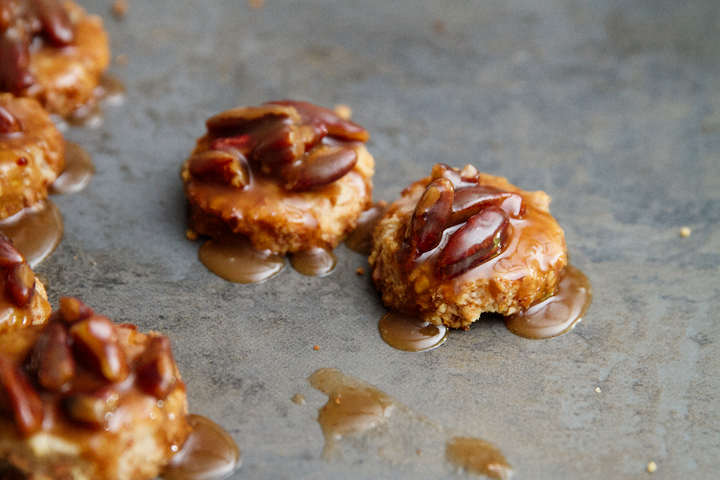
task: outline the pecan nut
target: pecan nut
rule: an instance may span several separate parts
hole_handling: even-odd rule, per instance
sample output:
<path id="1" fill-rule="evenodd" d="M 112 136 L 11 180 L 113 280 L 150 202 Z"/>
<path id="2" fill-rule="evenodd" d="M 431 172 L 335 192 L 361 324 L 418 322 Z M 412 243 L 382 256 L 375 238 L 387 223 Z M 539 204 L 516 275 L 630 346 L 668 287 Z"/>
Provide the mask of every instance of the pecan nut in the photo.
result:
<path id="1" fill-rule="evenodd" d="M 59 322 L 51 322 L 39 338 L 34 348 L 30 368 L 37 371 L 38 382 L 44 389 L 52 391 L 59 391 L 75 376 L 76 366 L 68 340 L 67 332 L 64 325 Z"/>
<path id="2" fill-rule="evenodd" d="M 0 105 L 0 135 L 7 135 L 21 132 L 23 129 L 22 125 L 16 117 L 10 113 L 7 109 Z"/>
<path id="3" fill-rule="evenodd" d="M 436 247 L 440 242 L 445 225 L 451 214 L 454 196 L 454 187 L 452 182 L 445 178 L 438 178 L 430 183 L 421 196 L 412 215 L 406 234 L 406 241 L 410 248 L 410 252 L 413 257 L 424 253 Z"/>
<path id="4" fill-rule="evenodd" d="M 94 310 L 78 299 L 74 297 L 61 297 L 59 303 L 59 309 L 57 313 L 58 318 L 69 324 L 75 323 L 90 318 L 95 314 Z"/>
<path id="5" fill-rule="evenodd" d="M 7 276 L 6 293 L 15 305 L 19 307 L 24 307 L 30 304 L 35 291 L 35 276 L 31 268 L 25 262 L 14 264 L 8 268 Z"/>
<path id="6" fill-rule="evenodd" d="M 509 216 L 504 210 L 495 206 L 490 206 L 469 218 L 467 222 L 452 234 L 437 260 L 437 268 L 445 277 L 452 278 L 473 268 L 498 254 L 507 244 L 508 238 Z"/>
<path id="7" fill-rule="evenodd" d="M 523 201 L 520 195 L 487 185 L 475 185 L 463 188 L 456 189 L 452 209 L 452 214 L 449 219 L 448 226 L 456 225 L 465 221 L 482 210 L 490 206 L 499 206 L 509 214 L 514 217 L 522 216 L 523 212 Z"/>
<path id="8" fill-rule="evenodd" d="M 71 325 L 69 332 L 73 343 L 75 358 L 80 362 L 96 370 L 106 379 L 111 382 L 119 382 L 125 380 L 129 374 L 129 368 L 124 351 L 121 347 L 113 323 L 105 317 L 97 315 Z"/>
<path id="9" fill-rule="evenodd" d="M 12 414 L 21 434 L 28 436 L 38 431 L 41 427 L 43 416 L 43 408 L 41 399 L 19 367 L 0 353 L 0 406 L 7 410 Z"/>
<path id="10" fill-rule="evenodd" d="M 139 357 L 135 366 L 137 374 L 137 382 L 141 389 L 147 393 L 154 396 L 159 399 L 164 399 L 170 394 L 175 386 L 177 379 L 175 375 L 174 361 L 172 356 L 170 342 L 167 337 L 152 337 L 148 342 L 145 350 Z"/>
<path id="11" fill-rule="evenodd" d="M 283 169 L 282 173 L 287 182 L 285 188 L 291 191 L 305 191 L 328 184 L 344 176 L 353 168 L 357 161 L 357 154 L 354 150 L 338 146 L 320 144 L 309 152 L 302 161 L 297 161 Z"/>
<path id="12" fill-rule="evenodd" d="M 63 402 L 63 408 L 67 415 L 74 421 L 90 427 L 99 428 L 104 428 L 107 423 L 108 414 L 113 412 L 114 408 L 108 400 L 109 395 L 105 392 L 100 391 L 94 394 L 84 394 L 80 393 L 71 395 L 65 398 Z"/>
<path id="13" fill-rule="evenodd" d="M 245 162 L 245 158 L 238 150 L 228 148 L 221 150 L 210 150 L 198 153 L 190 157 L 188 164 L 188 171 L 195 177 L 204 180 L 232 186 L 236 188 L 242 188 L 249 184 L 249 172 Z"/>

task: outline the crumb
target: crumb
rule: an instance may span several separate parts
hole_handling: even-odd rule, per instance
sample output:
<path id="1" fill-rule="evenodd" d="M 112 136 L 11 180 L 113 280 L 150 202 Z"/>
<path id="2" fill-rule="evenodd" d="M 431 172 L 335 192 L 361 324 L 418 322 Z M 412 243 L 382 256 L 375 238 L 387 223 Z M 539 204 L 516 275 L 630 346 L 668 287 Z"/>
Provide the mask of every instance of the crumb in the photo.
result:
<path id="1" fill-rule="evenodd" d="M 248 0 L 248 4 L 251 8 L 255 9 L 259 9 L 263 7 L 264 3 L 264 0 Z"/>
<path id="2" fill-rule="evenodd" d="M 320 346 L 318 345 L 316 345 L 312 348 L 316 351 L 318 351 L 320 348 Z"/>
<path id="3" fill-rule="evenodd" d="M 596 393 L 601 393 L 601 391 L 600 387 L 596 387 L 595 390 Z"/>
<path id="4" fill-rule="evenodd" d="M 335 404 L 340 404 L 341 402 L 341 401 L 340 397 L 336 397 L 335 400 Z"/>
<path id="5" fill-rule="evenodd" d="M 441 20 L 437 20 L 433 22 L 433 29 L 436 33 L 440 34 L 445 32 L 446 28 L 445 22 Z"/>
<path id="6" fill-rule="evenodd" d="M 121 67 L 124 67 L 128 65 L 129 61 L 129 56 L 126 54 L 120 54 L 116 56 L 116 64 Z"/>
<path id="7" fill-rule="evenodd" d="M 679 233 L 681 237 L 686 238 L 690 236 L 692 232 L 692 231 L 689 227 L 685 226 L 680 229 Z"/>
<path id="8" fill-rule="evenodd" d="M 359 275 L 364 275 L 365 271 L 364 268 L 360 267 L 356 270 L 356 274 Z"/>
<path id="9" fill-rule="evenodd" d="M 115 17 L 119 19 L 125 16 L 129 8 L 129 4 L 127 0 L 116 0 L 112 6 L 112 12 Z"/>
<path id="10" fill-rule="evenodd" d="M 349 120 L 352 116 L 352 112 L 351 108 L 347 105 L 343 104 L 338 104 L 334 106 L 334 112 L 341 118 L 345 120 Z"/>
<path id="11" fill-rule="evenodd" d="M 648 473 L 654 473 L 657 469 L 657 465 L 654 461 L 650 461 L 647 466 L 647 469 Z"/>
<path id="12" fill-rule="evenodd" d="M 306 400 L 304 396 L 302 394 L 298 393 L 293 396 L 291 401 L 296 404 L 299 405 L 304 405 L 306 404 Z"/>
<path id="13" fill-rule="evenodd" d="M 188 229 L 186 232 L 186 237 L 190 240 L 196 240 L 198 236 L 197 232 L 191 229 Z"/>
<path id="14" fill-rule="evenodd" d="M 417 448 L 416 453 L 418 456 L 421 454 L 421 450 L 419 449 L 418 450 Z"/>

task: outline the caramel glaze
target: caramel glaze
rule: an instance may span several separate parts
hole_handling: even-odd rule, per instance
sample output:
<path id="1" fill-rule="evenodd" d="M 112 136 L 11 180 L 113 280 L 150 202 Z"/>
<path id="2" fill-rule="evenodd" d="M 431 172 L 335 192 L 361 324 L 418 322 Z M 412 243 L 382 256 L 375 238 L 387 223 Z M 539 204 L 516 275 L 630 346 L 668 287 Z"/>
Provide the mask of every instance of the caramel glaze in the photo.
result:
<path id="1" fill-rule="evenodd" d="M 58 208 L 51 202 L 45 200 L 37 203 L 31 207 L 26 208 L 10 217 L 0 221 L 0 232 L 12 239 L 14 244 L 26 259 L 28 264 L 33 268 L 50 255 L 61 241 L 64 230 L 62 216 Z"/>
<path id="2" fill-rule="evenodd" d="M 328 401 L 319 411 L 318 419 L 326 441 L 323 456 L 328 460 L 337 452 L 343 439 L 358 438 L 357 444 L 376 455 L 381 455 L 396 464 L 420 461 L 421 447 L 431 452 L 436 451 L 444 445 L 446 452 L 446 460 L 454 466 L 461 467 L 473 473 L 482 474 L 501 480 L 510 478 L 512 469 L 498 448 L 491 443 L 480 439 L 460 435 L 456 432 L 435 423 L 423 416 L 414 412 L 382 391 L 367 383 L 331 368 L 323 368 L 313 373 L 308 380 L 312 386 L 328 396 Z M 404 457 L 397 458 L 398 453 Z"/>
<path id="3" fill-rule="evenodd" d="M 464 469 L 469 472 L 477 474 L 484 475 L 497 480 L 510 480 L 512 473 L 512 469 L 499 449 L 489 442 L 477 438 L 455 437 L 448 442 L 446 446 L 446 459 L 453 464 Z"/>
<path id="4" fill-rule="evenodd" d="M 578 269 L 570 265 L 566 265 L 563 275 L 553 295 L 523 311 L 506 317 L 505 322 L 507 328 L 514 334 L 531 339 L 544 339 L 562 335 L 570 331 L 580 322 L 590 306 L 592 299 L 592 287 L 587 277 Z"/>
<path id="5" fill-rule="evenodd" d="M 231 239 L 221 240 L 210 239 L 203 244 L 199 251 L 199 259 L 209 270 L 227 281 L 244 284 L 263 282 L 281 271 L 286 263 L 284 257 L 267 250 L 261 251 L 254 249 L 249 240 L 242 236 L 238 236 Z"/>
<path id="6" fill-rule="evenodd" d="M 76 143 L 70 142 L 66 142 L 65 147 L 65 168 L 55 181 L 50 185 L 50 193 L 55 194 L 63 194 L 74 193 L 83 190 L 91 180 L 95 172 L 94 165 L 90 156 L 86 150 Z"/>
<path id="7" fill-rule="evenodd" d="M 423 320 L 418 316 L 392 311 L 383 316 L 379 323 L 379 331 L 382 339 L 389 345 L 399 350 L 415 352 L 424 351 L 436 348 L 441 345 L 446 341 L 448 333 L 448 328 L 443 325 L 437 326 Z"/>
<path id="8" fill-rule="evenodd" d="M 182 447 L 171 459 L 161 472 L 160 476 L 166 480 L 219 480 L 228 477 L 240 466 L 241 460 L 240 450 L 230 435 L 219 426 L 207 418 L 197 415 L 190 414 L 187 418 L 191 431 Z"/>
<path id="9" fill-rule="evenodd" d="M 356 227 L 345 239 L 345 245 L 352 250 L 363 255 L 370 255 L 372 248 L 372 235 L 375 227 L 380 219 L 388 209 L 388 205 L 386 201 L 379 201 L 370 208 L 364 211 L 359 218 Z"/>

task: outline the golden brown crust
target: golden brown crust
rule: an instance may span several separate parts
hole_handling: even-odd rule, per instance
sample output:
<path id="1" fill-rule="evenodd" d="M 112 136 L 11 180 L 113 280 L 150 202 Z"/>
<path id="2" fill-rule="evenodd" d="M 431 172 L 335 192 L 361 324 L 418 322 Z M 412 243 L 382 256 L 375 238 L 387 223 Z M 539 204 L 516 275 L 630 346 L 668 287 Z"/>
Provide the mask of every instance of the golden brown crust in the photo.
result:
<path id="1" fill-rule="evenodd" d="M 65 166 L 65 142 L 61 134 L 54 125 L 47 113 L 36 100 L 28 98 L 17 98 L 8 93 L 0 93 L 0 108 L 3 108 L 19 121 L 23 131 L 14 133 L 0 134 L 0 220 L 9 217 L 47 197 L 48 188 Z"/>
<path id="2" fill-rule="evenodd" d="M 193 155 L 208 151 L 213 138 L 206 135 L 199 139 L 190 159 L 183 166 L 181 174 L 190 207 L 189 221 L 191 229 L 198 234 L 216 238 L 231 237 L 239 234 L 247 236 L 257 249 L 268 249 L 278 253 L 290 253 L 320 248 L 332 249 L 354 228 L 361 213 L 371 205 L 372 177 L 374 170 L 374 160 L 362 142 L 351 142 L 346 146 L 357 154 L 357 161 L 350 171 L 338 179 L 321 187 L 303 191 L 290 191 L 286 189 L 283 181 L 271 173 L 263 173 L 252 161 L 249 166 L 251 180 L 248 186 L 240 188 L 203 179 L 191 174 L 189 166 Z"/>
<path id="3" fill-rule="evenodd" d="M 525 309 L 553 292 L 567 260 L 563 231 L 549 213 L 550 198 L 543 192 L 527 192 L 512 185 L 504 178 L 481 174 L 481 184 L 493 186 L 522 196 L 526 211 L 523 218 L 510 218 L 509 238 L 507 246 L 499 255 L 451 279 L 439 280 L 435 266 L 438 253 L 430 253 L 427 259 L 409 272 L 398 261 L 408 223 L 420 197 L 430 181 L 430 177 L 417 181 L 403 191 L 402 197 L 391 206 L 376 227 L 373 237 L 373 249 L 369 261 L 373 269 L 373 279 L 386 306 L 403 312 L 417 314 L 434 324 L 466 329 L 484 312 L 495 312 L 506 315 Z"/>
<path id="4" fill-rule="evenodd" d="M 67 117 L 79 108 L 95 98 L 95 90 L 100 83 L 101 77 L 110 62 L 109 42 L 100 17 L 96 15 L 88 15 L 83 8 L 71 1 L 66 0 L 61 4 L 68 14 L 75 37 L 69 46 L 56 46 L 48 42 L 41 42 L 39 48 L 30 48 L 28 70 L 33 79 L 32 83 L 17 94 L 37 99 L 49 112 Z"/>
<path id="5" fill-rule="evenodd" d="M 119 382 L 107 382 L 91 373 L 82 365 L 66 386 L 56 391 L 45 389 L 41 393 L 43 417 L 42 426 L 29 431 L 20 428 L 12 413 L 12 403 L 8 401 L 7 372 L 9 368 L 20 368 L 31 376 L 36 369 L 40 373 L 45 366 L 42 362 L 39 367 L 24 358 L 38 358 L 37 345 L 61 319 L 56 318 L 46 325 L 31 327 L 0 336 L 0 463 L 5 462 L 24 475 L 36 479 L 138 480 L 155 478 L 160 470 L 183 443 L 188 433 L 185 388 L 175 364 L 170 360 L 174 378 L 172 390 L 161 398 L 151 394 L 139 383 L 141 363 L 151 348 L 150 344 L 164 338 L 157 333 L 143 334 L 130 325 L 112 325 L 113 336 L 120 348 L 121 358 L 125 358 L 132 371 L 127 379 Z M 72 401 L 81 396 L 85 398 L 108 398 L 102 403 L 108 412 L 98 418 L 102 425 L 79 422 Z M 73 352 L 78 365 L 82 364 L 75 345 Z M 30 383 L 38 390 L 39 378 Z M 78 414 L 86 415 L 87 411 L 80 409 Z M 69 330 L 71 336 L 75 322 Z"/>

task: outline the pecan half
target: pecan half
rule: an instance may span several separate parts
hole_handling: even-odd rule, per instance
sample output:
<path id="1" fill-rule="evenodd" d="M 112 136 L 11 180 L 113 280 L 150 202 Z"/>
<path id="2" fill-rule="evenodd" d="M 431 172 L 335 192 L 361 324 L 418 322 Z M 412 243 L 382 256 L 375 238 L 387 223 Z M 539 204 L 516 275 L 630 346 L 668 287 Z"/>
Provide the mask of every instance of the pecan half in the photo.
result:
<path id="1" fill-rule="evenodd" d="M 195 177 L 203 180 L 232 186 L 238 188 L 243 188 L 249 184 L 249 173 L 244 155 L 235 149 L 228 148 L 221 150 L 210 150 L 198 153 L 190 157 L 188 164 L 188 172 Z"/>
<path id="2" fill-rule="evenodd" d="M 124 352 L 120 345 L 113 323 L 105 317 L 97 315 L 73 324 L 69 331 L 73 344 L 75 356 L 77 361 L 97 370 L 107 381 L 118 382 L 125 380 L 129 373 L 129 366 L 126 360 Z"/>
<path id="3" fill-rule="evenodd" d="M 282 170 L 282 174 L 286 181 L 285 189 L 292 191 L 304 191 L 328 184 L 342 177 L 352 169 L 357 161 L 357 151 L 341 146 L 321 144 L 314 148 L 301 160 L 293 163 Z"/>
<path id="4" fill-rule="evenodd" d="M 58 317 L 65 322 L 70 324 L 90 318 L 94 315 L 94 310 L 78 299 L 73 297 L 61 297 L 59 303 L 59 309 L 57 312 Z"/>
<path id="5" fill-rule="evenodd" d="M 39 384 L 44 388 L 51 391 L 60 391 L 64 385 L 75 376 L 75 362 L 69 345 L 67 332 L 63 324 L 59 322 L 50 322 L 34 347 L 31 363 L 31 369 L 36 370 Z"/>
<path id="6" fill-rule="evenodd" d="M 43 418 L 43 408 L 41 399 L 19 367 L 0 353 L 0 406 L 9 411 L 13 416 L 16 424 L 23 435 L 28 436 L 40 430 Z"/>
<path id="7" fill-rule="evenodd" d="M 141 389 L 147 393 L 154 396 L 159 399 L 163 399 L 167 397 L 173 389 L 177 380 L 175 375 L 174 362 L 172 356 L 170 342 L 167 337 L 152 337 L 149 340 L 145 351 L 141 354 L 136 363 L 137 381 Z"/>
<path id="8" fill-rule="evenodd" d="M 488 260 L 499 253 L 506 244 L 508 239 L 509 216 L 504 210 L 495 206 L 490 206 L 469 218 L 467 222 L 452 234 L 437 260 L 436 266 L 444 276 L 452 278 L 461 274 Z"/>
<path id="9" fill-rule="evenodd" d="M 35 291 L 35 276 L 31 268 L 25 263 L 16 263 L 8 267 L 6 286 L 6 293 L 13 303 L 19 307 L 24 307 L 30 304 Z"/>
<path id="10" fill-rule="evenodd" d="M 522 216 L 524 209 L 522 198 L 520 195 L 487 185 L 475 185 L 463 188 L 456 189 L 452 209 L 452 214 L 449 219 L 448 226 L 456 225 L 465 221 L 482 210 L 490 206 L 499 206 L 509 214 L 514 217 Z"/>
<path id="11" fill-rule="evenodd" d="M 6 108 L 0 105 L 0 135 L 7 135 L 21 132 L 23 129 L 22 125 L 17 118 L 10 113 Z"/>
<path id="12" fill-rule="evenodd" d="M 320 132 L 324 131 L 330 136 L 341 140 L 365 142 L 369 139 L 369 132 L 352 121 L 341 118 L 332 110 L 312 104 L 308 102 L 286 100 L 267 102 L 266 105 L 276 105 L 291 106 L 295 108 L 302 117 L 304 121 Z M 315 143 L 319 142 L 318 138 Z"/>
<path id="13" fill-rule="evenodd" d="M 412 258 L 436 247 L 440 241 L 447 221 L 451 215 L 454 195 L 453 183 L 445 178 L 438 178 L 428 185 L 417 203 L 406 232 L 406 242 L 410 249 L 410 254 Z"/>

